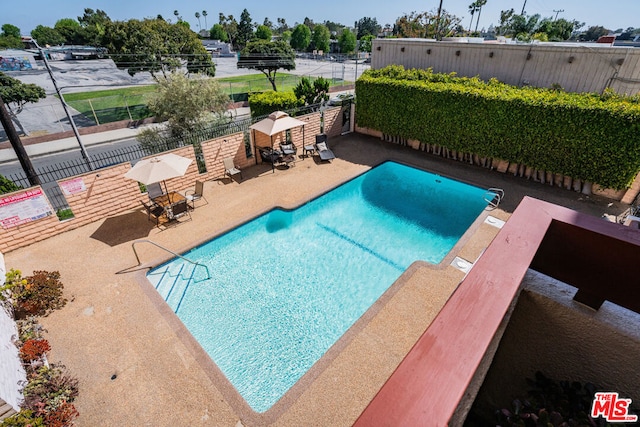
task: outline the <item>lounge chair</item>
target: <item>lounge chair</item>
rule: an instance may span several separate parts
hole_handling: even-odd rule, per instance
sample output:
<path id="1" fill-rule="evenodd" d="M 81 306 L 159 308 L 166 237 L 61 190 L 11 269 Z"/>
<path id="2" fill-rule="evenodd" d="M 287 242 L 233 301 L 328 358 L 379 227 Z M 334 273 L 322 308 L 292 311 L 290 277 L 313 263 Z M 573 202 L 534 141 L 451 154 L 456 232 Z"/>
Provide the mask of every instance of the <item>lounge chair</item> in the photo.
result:
<path id="1" fill-rule="evenodd" d="M 327 145 L 327 137 L 325 134 L 316 135 L 315 149 L 319 156 L 322 161 L 330 161 L 336 158 L 335 154 L 332 151 Z"/>
<path id="2" fill-rule="evenodd" d="M 234 163 L 233 158 L 226 158 L 222 160 L 225 168 L 225 175 L 228 175 L 233 181 L 233 176 L 239 174 L 240 174 L 241 180 L 243 180 L 242 171 L 238 168 L 236 167 Z"/>
<path id="3" fill-rule="evenodd" d="M 199 200 L 204 200 L 208 205 L 208 202 L 203 194 L 204 188 L 204 182 L 202 181 L 196 180 L 195 186 L 195 190 L 187 190 L 185 193 L 185 197 L 190 205 L 191 209 L 195 209 L 195 202 Z"/>
<path id="4" fill-rule="evenodd" d="M 142 205 L 143 205 L 148 216 L 150 222 L 153 217 L 155 223 L 157 227 L 159 227 L 161 218 L 164 217 L 166 218 L 166 213 L 165 209 L 161 206 L 156 205 L 152 203 L 148 204 L 141 200 Z"/>

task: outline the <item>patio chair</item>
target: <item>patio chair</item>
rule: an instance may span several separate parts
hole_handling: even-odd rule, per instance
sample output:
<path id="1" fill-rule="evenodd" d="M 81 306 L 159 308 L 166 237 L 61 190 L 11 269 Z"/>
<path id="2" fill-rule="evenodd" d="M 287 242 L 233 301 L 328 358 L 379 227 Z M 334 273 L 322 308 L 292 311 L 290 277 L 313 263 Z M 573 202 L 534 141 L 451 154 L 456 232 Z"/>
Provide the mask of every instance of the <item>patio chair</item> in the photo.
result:
<path id="1" fill-rule="evenodd" d="M 279 150 L 275 150 L 269 147 L 257 147 L 260 154 L 261 159 L 263 163 L 270 163 L 272 166 L 272 171 L 274 171 L 275 166 L 283 163 L 283 158 L 282 154 Z"/>
<path id="2" fill-rule="evenodd" d="M 321 161 L 330 161 L 336 158 L 335 154 L 332 151 L 327 145 L 327 138 L 326 134 L 319 134 L 321 135 L 316 135 L 316 139 L 315 148 L 319 156 Z"/>
<path id="3" fill-rule="evenodd" d="M 149 198 L 150 199 L 152 200 L 164 194 L 161 184 L 159 182 L 155 183 L 149 184 L 146 187 Z"/>
<path id="4" fill-rule="evenodd" d="M 177 202 L 172 204 L 168 209 L 168 216 L 170 220 L 179 222 L 178 219 L 182 217 L 188 217 L 188 221 L 192 219 L 189 211 L 189 207 L 186 199 Z"/>
<path id="5" fill-rule="evenodd" d="M 236 167 L 234 163 L 233 158 L 226 158 L 222 160 L 225 168 L 225 175 L 228 175 L 233 181 L 233 176 L 239 174 L 240 174 L 241 181 L 242 179 L 243 181 L 242 171 L 238 168 Z"/>
<path id="6" fill-rule="evenodd" d="M 288 142 L 285 144 L 280 143 L 280 151 L 282 152 L 283 156 L 291 155 L 295 156 L 297 153 L 297 148 L 292 142 Z"/>
<path id="7" fill-rule="evenodd" d="M 208 202 L 203 194 L 204 188 L 204 181 L 196 180 L 195 186 L 195 190 L 187 190 L 185 193 L 185 197 L 190 205 L 191 209 L 195 209 L 195 202 L 199 200 L 204 200 L 208 205 Z"/>
<path id="8" fill-rule="evenodd" d="M 157 227 L 159 227 L 161 218 L 164 217 L 166 218 L 166 213 L 165 209 L 161 206 L 156 205 L 152 203 L 148 204 L 141 200 L 142 205 L 143 205 L 148 216 L 150 222 L 153 217 L 155 223 Z"/>

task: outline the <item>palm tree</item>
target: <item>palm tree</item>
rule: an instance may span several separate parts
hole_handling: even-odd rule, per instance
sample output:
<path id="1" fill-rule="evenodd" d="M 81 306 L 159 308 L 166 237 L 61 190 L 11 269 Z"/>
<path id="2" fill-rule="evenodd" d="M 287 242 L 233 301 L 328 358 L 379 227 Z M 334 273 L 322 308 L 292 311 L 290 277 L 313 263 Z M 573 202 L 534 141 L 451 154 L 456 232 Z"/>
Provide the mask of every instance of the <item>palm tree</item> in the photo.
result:
<path id="1" fill-rule="evenodd" d="M 476 23 L 475 32 L 479 31 L 478 30 L 478 25 L 481 13 L 481 10 L 483 6 L 487 3 L 487 0 L 476 0 L 476 2 L 475 2 L 477 7 L 478 15 Z"/>
<path id="2" fill-rule="evenodd" d="M 476 1 L 471 4 L 468 6 L 471 15 L 471 19 L 469 28 L 469 32 L 471 32 L 471 27 L 473 22 L 473 18 L 476 11 L 478 11 L 478 6 L 477 1 Z"/>
<path id="3" fill-rule="evenodd" d="M 204 16 L 205 24 L 205 29 L 208 29 L 207 20 L 206 18 L 208 14 L 206 10 L 203 10 L 202 13 L 203 18 Z"/>
<path id="4" fill-rule="evenodd" d="M 180 18 L 178 10 L 174 10 L 174 12 L 173 13 L 176 18 L 177 18 L 178 22 L 181 21 L 181 16 Z"/>
<path id="5" fill-rule="evenodd" d="M 195 16 L 198 20 L 198 28 L 201 29 L 200 18 L 201 16 L 199 12 L 195 12 Z"/>

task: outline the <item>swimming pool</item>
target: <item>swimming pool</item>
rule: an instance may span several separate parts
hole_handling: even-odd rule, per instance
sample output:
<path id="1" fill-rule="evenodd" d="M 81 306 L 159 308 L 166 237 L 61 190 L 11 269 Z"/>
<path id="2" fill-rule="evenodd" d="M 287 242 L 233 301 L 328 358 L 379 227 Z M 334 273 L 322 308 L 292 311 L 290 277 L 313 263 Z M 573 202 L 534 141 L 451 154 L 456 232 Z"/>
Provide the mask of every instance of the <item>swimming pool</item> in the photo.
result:
<path id="1" fill-rule="evenodd" d="M 187 258 L 207 265 L 213 277 L 205 281 L 205 273 L 180 259 L 176 259 L 149 272 L 148 278 L 191 333 L 253 410 L 263 413 L 286 393 L 393 283 L 415 260 L 422 260 L 437 264 L 442 260 L 486 206 L 485 190 L 396 163 L 387 162 L 293 211 L 275 209 L 185 254 Z"/>

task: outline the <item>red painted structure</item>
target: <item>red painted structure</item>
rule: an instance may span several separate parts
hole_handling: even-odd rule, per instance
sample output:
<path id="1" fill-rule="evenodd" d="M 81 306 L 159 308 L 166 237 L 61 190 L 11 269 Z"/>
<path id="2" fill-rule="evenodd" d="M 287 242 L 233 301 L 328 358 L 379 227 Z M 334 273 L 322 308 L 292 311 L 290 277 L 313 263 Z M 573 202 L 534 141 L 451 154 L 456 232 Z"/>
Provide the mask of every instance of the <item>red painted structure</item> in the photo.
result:
<path id="1" fill-rule="evenodd" d="M 462 282 L 441 311 L 357 420 L 354 426 L 361 427 L 384 426 L 441 426 L 448 425 L 484 356 L 519 290 L 523 277 L 529 267 L 579 288 L 576 299 L 597 309 L 605 299 L 639 312 L 640 308 L 640 282 L 636 267 L 640 257 L 640 231 L 525 196 L 511 217 Z"/>

